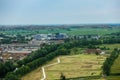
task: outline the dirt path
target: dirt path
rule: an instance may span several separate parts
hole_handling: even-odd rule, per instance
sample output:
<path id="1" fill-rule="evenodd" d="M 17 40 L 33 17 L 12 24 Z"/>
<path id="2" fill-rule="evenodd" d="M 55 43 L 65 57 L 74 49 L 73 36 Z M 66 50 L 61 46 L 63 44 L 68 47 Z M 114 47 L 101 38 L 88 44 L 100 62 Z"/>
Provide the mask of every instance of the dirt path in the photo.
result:
<path id="1" fill-rule="evenodd" d="M 60 63 L 60 59 L 58 58 L 56 63 L 50 64 L 42 67 L 43 78 L 40 80 L 45 80 L 46 78 L 45 68 L 51 66 L 55 65 Z"/>

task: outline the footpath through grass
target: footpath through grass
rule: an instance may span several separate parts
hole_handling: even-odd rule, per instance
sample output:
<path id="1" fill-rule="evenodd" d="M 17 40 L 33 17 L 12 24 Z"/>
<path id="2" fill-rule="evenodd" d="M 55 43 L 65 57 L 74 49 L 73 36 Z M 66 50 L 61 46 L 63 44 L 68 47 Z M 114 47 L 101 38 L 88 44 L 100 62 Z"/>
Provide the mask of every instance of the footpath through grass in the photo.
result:
<path id="1" fill-rule="evenodd" d="M 103 56 L 90 55 L 84 54 L 79 55 L 65 56 L 62 56 L 60 57 L 61 63 L 57 65 L 46 68 L 47 80 L 52 80 L 59 79 L 62 72 L 65 76 L 67 77 L 65 78 L 74 78 L 79 77 L 94 76 L 100 76 L 102 72 L 102 71 L 101 67 L 105 59 L 105 57 Z"/>
<path id="2" fill-rule="evenodd" d="M 70 78 L 85 77 L 92 76 L 90 77 L 94 76 L 92 77 L 96 76 L 101 76 L 102 71 L 101 67 L 106 57 L 104 56 L 97 56 L 93 54 L 92 55 L 84 54 L 80 54 L 78 55 L 62 56 L 59 57 L 61 62 L 60 64 L 52 66 L 45 68 L 45 70 L 47 78 L 46 80 L 53 80 L 60 79 L 61 72 L 62 73 L 67 77 L 65 78 Z M 42 78 L 42 74 L 41 67 L 37 69 L 28 74 L 23 77 L 22 76 L 22 80 L 37 80 Z M 57 61 L 57 58 L 54 59 L 54 60 L 47 64 L 46 65 L 53 63 Z M 98 77 L 100 78 L 102 77 Z"/>

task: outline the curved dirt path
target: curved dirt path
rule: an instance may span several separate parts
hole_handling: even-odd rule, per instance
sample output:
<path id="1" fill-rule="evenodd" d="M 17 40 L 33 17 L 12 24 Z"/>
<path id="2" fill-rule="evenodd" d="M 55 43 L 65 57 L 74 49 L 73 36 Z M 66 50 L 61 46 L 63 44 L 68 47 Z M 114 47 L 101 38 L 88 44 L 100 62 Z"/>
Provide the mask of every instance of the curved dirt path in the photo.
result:
<path id="1" fill-rule="evenodd" d="M 47 67 L 55 65 L 60 63 L 60 59 L 58 58 L 56 63 L 50 64 L 42 67 L 43 78 L 40 80 L 45 80 L 46 78 L 45 67 Z"/>

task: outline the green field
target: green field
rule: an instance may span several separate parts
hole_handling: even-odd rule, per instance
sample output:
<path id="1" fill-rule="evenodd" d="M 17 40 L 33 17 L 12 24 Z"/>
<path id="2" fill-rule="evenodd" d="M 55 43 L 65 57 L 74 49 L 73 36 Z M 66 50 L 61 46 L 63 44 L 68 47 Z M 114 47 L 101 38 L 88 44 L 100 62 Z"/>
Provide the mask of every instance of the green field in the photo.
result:
<path id="1" fill-rule="evenodd" d="M 105 45 L 105 47 L 110 49 L 110 51 L 113 51 L 115 47 L 116 48 L 120 48 L 120 44 L 102 44 L 104 45 L 100 45 L 100 47 L 104 47 Z"/>
<path id="2" fill-rule="evenodd" d="M 119 32 L 119 29 L 115 28 L 109 29 L 111 28 L 90 28 L 84 27 L 86 28 L 73 28 L 65 29 L 57 28 L 51 29 L 47 28 L 45 29 L 31 30 L 14 30 L 4 31 L 0 31 L 0 33 L 3 33 L 11 35 L 19 34 L 26 35 L 30 35 L 44 33 L 44 34 L 51 33 L 56 33 L 60 32 L 61 33 L 65 33 L 69 35 L 84 35 L 93 34 L 97 34 L 101 35 L 108 34 L 112 33 Z"/>
<path id="3" fill-rule="evenodd" d="M 94 76 L 92 77 L 97 76 L 101 79 L 95 79 L 98 80 L 103 80 L 100 75 L 101 75 L 102 71 L 101 67 L 106 57 L 102 56 L 91 55 L 83 54 L 79 54 L 79 55 L 63 56 L 58 57 L 60 58 L 61 63 L 56 65 L 45 68 L 45 70 L 47 78 L 46 80 L 52 80 L 59 79 L 61 74 L 61 71 L 66 77 L 67 78 L 72 78 L 83 77 Z M 24 80 L 38 80 L 38 78 L 42 78 L 42 70 L 41 72 L 39 67 L 38 69 L 37 69 L 26 75 L 21 79 Z M 57 61 L 55 58 L 54 60 L 47 64 L 46 65 L 53 63 Z M 29 76 L 34 75 L 34 79 Z"/>
<path id="4" fill-rule="evenodd" d="M 113 74 L 120 73 L 120 54 L 119 56 L 115 61 L 111 68 L 111 74 Z M 109 75 L 108 80 L 120 80 L 120 75 L 116 75 L 118 76 L 110 76 Z"/>
<path id="5" fill-rule="evenodd" d="M 91 55 L 87 55 L 81 54 L 81 55 L 65 56 L 60 57 L 61 63 L 57 65 L 56 65 L 46 68 L 47 80 L 51 80 L 58 79 L 60 78 L 61 71 L 67 78 L 75 78 L 79 77 L 92 76 L 98 76 L 100 75 L 102 70 L 101 69 L 102 64 L 104 61 L 105 57 L 101 56 Z"/>
<path id="6" fill-rule="evenodd" d="M 111 68 L 111 74 L 118 73 L 120 73 L 120 55 L 115 61 Z M 105 47 L 111 49 L 107 51 L 111 51 L 110 52 L 114 50 L 114 48 L 120 48 L 120 44 L 102 44 L 104 45 L 100 45 L 100 47 L 104 47 L 105 45 Z M 109 76 L 108 75 L 107 80 L 120 80 L 120 76 L 111 76 L 113 75 Z"/>
<path id="7" fill-rule="evenodd" d="M 116 73 L 120 73 L 120 55 L 115 61 L 112 67 L 111 68 L 111 72 L 112 74 Z"/>

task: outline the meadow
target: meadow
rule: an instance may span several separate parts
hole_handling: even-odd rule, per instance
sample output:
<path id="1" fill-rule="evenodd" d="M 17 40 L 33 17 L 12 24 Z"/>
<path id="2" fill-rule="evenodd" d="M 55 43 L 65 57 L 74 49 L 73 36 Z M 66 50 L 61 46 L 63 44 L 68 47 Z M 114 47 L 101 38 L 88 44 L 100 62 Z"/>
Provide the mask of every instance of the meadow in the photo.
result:
<path id="1" fill-rule="evenodd" d="M 93 34 L 102 35 L 109 34 L 117 32 L 119 32 L 119 29 L 115 28 L 93 28 L 89 27 L 91 28 L 85 27 L 81 28 L 64 28 L 66 29 L 62 28 L 64 29 L 60 28 L 55 28 L 49 29 L 49 28 L 33 30 L 14 30 L 0 31 L 0 33 L 3 33 L 9 35 L 16 35 L 17 34 L 26 35 L 41 34 L 56 33 L 65 33 L 69 35 L 86 35 Z"/>
<path id="2" fill-rule="evenodd" d="M 63 56 L 59 56 L 61 62 L 59 64 L 55 65 L 45 68 L 45 70 L 47 78 L 46 80 L 57 80 L 57 79 L 59 80 L 60 78 L 61 73 L 63 73 L 66 77 L 67 78 L 74 78 L 83 77 L 94 76 L 92 77 L 96 76 L 99 78 L 95 80 L 104 80 L 101 77 L 102 70 L 101 67 L 106 57 L 104 56 L 97 56 L 94 54 L 89 55 L 87 54 L 78 54 L 80 55 L 75 55 Z M 41 67 L 37 69 L 28 74 L 23 77 L 22 76 L 22 80 L 37 80 L 42 78 L 43 77 L 41 69 Z M 57 61 L 57 58 L 53 59 L 55 60 L 50 61 L 50 63 L 45 64 L 47 65 L 53 63 Z M 35 76 L 34 77 L 34 78 L 31 77 Z"/>
<path id="3" fill-rule="evenodd" d="M 104 47 L 105 46 L 107 48 L 111 48 L 109 49 L 114 50 L 114 48 L 120 48 L 120 44 L 104 44 L 100 45 L 100 47 Z"/>

